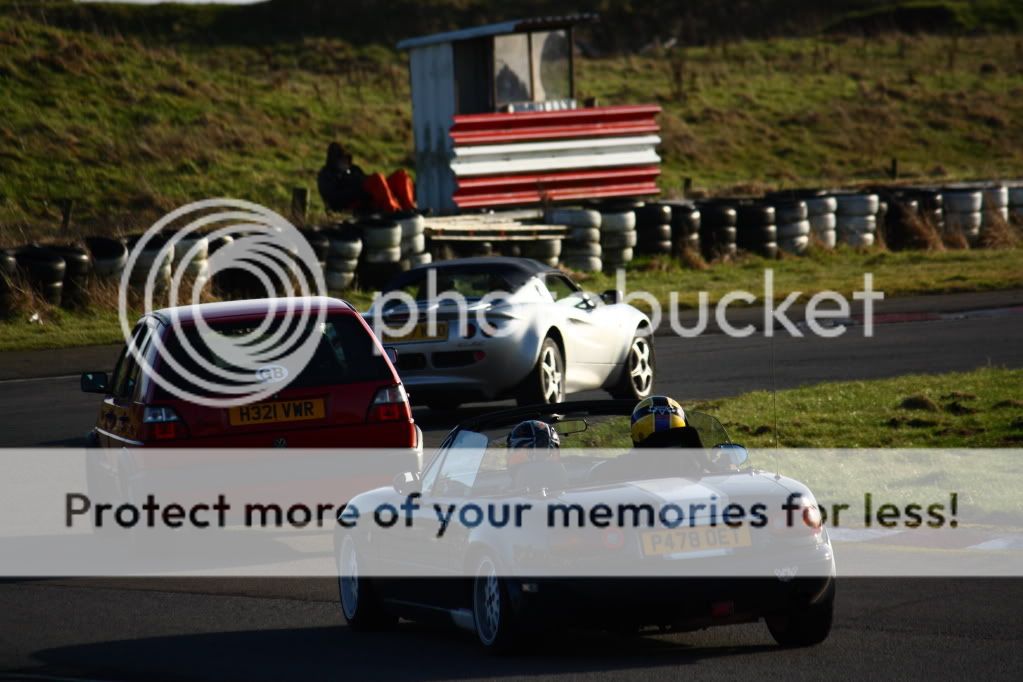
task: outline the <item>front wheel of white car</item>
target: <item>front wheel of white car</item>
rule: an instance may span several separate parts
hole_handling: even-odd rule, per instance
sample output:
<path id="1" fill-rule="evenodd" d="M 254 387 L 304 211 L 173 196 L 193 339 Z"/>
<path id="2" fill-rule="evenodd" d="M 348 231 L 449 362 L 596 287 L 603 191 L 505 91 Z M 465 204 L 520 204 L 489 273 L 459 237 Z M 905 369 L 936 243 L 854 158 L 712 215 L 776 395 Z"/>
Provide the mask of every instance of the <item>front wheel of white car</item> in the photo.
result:
<path id="1" fill-rule="evenodd" d="M 396 621 L 394 617 L 384 611 L 369 579 L 361 573 L 360 560 L 356 544 L 351 536 L 344 536 L 338 558 L 338 576 L 339 598 L 342 612 L 350 628 L 357 632 L 381 630 L 394 625 Z"/>
<path id="2" fill-rule="evenodd" d="M 542 343 L 536 365 L 524 381 L 517 397 L 519 405 L 545 404 L 553 404 L 563 402 L 565 398 L 565 371 L 564 360 L 558 345 L 552 338 L 546 337 Z"/>
<path id="3" fill-rule="evenodd" d="M 609 391 L 613 398 L 641 400 L 651 395 L 654 386 L 655 370 L 654 350 L 650 334 L 638 330 L 630 345 L 622 371 L 617 382 Z"/>
<path id="4" fill-rule="evenodd" d="M 495 561 L 489 555 L 482 555 L 477 562 L 472 587 L 472 613 L 478 641 L 487 651 L 498 652 L 506 651 L 514 645 L 515 633 L 507 591 L 497 569 Z"/>

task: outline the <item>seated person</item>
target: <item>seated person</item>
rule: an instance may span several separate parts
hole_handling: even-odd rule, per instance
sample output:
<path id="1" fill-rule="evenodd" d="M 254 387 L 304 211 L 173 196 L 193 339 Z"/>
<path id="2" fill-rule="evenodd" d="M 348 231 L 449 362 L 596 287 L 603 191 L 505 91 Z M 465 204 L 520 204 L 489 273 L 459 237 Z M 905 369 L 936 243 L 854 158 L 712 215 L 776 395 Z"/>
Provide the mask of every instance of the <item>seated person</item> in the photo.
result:
<path id="1" fill-rule="evenodd" d="M 633 412 L 631 420 L 631 433 L 634 449 L 623 455 L 596 465 L 589 475 L 592 482 L 616 482 L 673 477 L 690 477 L 702 475 L 705 471 L 702 460 L 706 458 L 699 432 L 686 423 L 684 410 L 678 402 L 668 396 L 651 396 L 638 403 Z M 689 452 L 677 452 L 681 448 Z"/>
<path id="2" fill-rule="evenodd" d="M 507 468 L 512 477 L 513 489 L 537 492 L 546 489 L 554 490 L 561 489 L 566 485 L 567 474 L 560 460 L 560 439 L 555 429 L 545 422 L 538 420 L 527 420 L 516 425 L 509 433 L 507 440 Z"/>
<path id="3" fill-rule="evenodd" d="M 332 142 L 328 147 L 325 165 L 320 170 L 317 177 L 318 189 L 327 209 L 331 211 L 360 211 L 392 213 L 415 210 L 413 181 L 405 170 L 399 169 L 386 178 L 380 172 L 368 175 L 352 161 L 352 156 L 338 142 Z"/>

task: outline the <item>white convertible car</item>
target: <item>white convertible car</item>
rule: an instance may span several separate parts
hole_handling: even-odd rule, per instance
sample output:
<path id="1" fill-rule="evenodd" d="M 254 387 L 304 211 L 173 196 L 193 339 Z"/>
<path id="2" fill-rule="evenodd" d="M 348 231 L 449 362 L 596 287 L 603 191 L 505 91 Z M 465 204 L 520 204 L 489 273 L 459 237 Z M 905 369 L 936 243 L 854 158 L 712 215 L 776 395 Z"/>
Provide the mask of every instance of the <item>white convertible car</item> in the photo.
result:
<path id="1" fill-rule="evenodd" d="M 596 389 L 606 389 L 613 397 L 638 399 L 651 395 L 655 368 L 651 325 L 647 316 L 632 306 L 620 302 L 621 292 L 608 291 L 598 296 L 584 291 L 563 272 L 527 258 L 496 257 L 459 259 L 419 266 L 394 278 L 364 316 L 386 345 L 397 348 L 397 367 L 413 402 L 437 409 L 452 409 L 465 402 L 515 398 L 522 404 L 563 402 L 567 393 Z"/>

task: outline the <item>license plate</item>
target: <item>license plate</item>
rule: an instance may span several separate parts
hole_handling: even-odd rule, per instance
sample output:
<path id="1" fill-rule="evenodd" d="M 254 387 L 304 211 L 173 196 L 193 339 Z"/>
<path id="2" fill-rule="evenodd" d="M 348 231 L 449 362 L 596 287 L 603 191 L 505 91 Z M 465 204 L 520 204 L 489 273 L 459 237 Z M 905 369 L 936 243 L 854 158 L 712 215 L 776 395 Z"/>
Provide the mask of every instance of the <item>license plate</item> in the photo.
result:
<path id="1" fill-rule="evenodd" d="M 436 322 L 435 334 L 430 334 L 428 323 L 422 323 L 416 324 L 412 330 L 407 334 L 395 336 L 384 334 L 384 341 L 387 343 L 404 343 L 415 342 L 447 340 L 448 336 L 448 327 L 446 322 Z"/>
<path id="2" fill-rule="evenodd" d="M 233 407 L 229 409 L 229 421 L 232 426 L 240 426 L 256 424 L 286 422 L 321 419 L 325 416 L 324 400 L 319 399 L 295 400 L 257 403 L 245 406 Z"/>
<path id="3" fill-rule="evenodd" d="M 648 532 L 642 534 L 643 555 L 656 556 L 670 554 L 750 547 L 752 543 L 750 529 L 744 526 L 738 528 L 701 526 L 700 527 Z"/>

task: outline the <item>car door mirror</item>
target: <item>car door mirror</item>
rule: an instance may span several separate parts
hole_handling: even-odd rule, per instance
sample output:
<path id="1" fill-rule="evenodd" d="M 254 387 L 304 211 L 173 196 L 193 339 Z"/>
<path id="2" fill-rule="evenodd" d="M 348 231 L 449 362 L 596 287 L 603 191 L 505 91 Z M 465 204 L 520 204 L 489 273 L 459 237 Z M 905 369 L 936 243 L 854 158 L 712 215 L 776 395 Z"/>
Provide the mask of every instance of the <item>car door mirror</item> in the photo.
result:
<path id="1" fill-rule="evenodd" d="M 620 303 L 622 301 L 623 295 L 620 290 L 610 289 L 603 292 L 600 297 L 605 304 L 612 305 Z"/>
<path id="2" fill-rule="evenodd" d="M 714 450 L 723 455 L 730 466 L 734 468 L 739 468 L 748 461 L 749 457 L 748 450 L 742 445 L 734 443 L 723 443 L 715 446 Z"/>
<path id="3" fill-rule="evenodd" d="M 88 372 L 82 374 L 80 380 L 80 387 L 83 392 L 90 393 L 107 394 L 109 381 L 106 372 Z"/>
<path id="4" fill-rule="evenodd" d="M 396 348 L 392 346 L 385 346 L 384 350 L 387 357 L 392 364 L 396 364 L 398 361 L 398 352 Z"/>
<path id="5" fill-rule="evenodd" d="M 395 476 L 392 482 L 395 491 L 401 495 L 406 495 L 421 492 L 421 478 L 419 472 L 405 472 Z"/>

